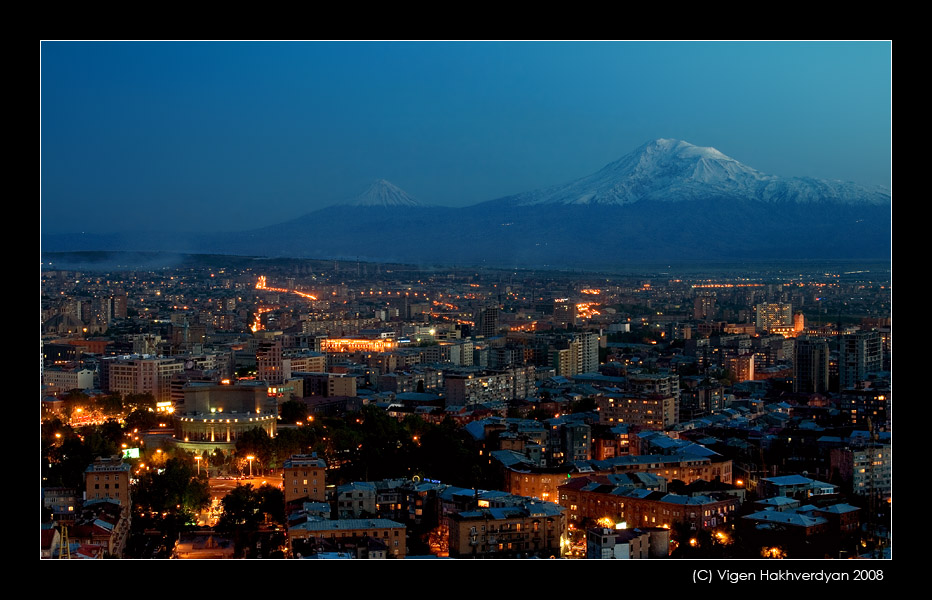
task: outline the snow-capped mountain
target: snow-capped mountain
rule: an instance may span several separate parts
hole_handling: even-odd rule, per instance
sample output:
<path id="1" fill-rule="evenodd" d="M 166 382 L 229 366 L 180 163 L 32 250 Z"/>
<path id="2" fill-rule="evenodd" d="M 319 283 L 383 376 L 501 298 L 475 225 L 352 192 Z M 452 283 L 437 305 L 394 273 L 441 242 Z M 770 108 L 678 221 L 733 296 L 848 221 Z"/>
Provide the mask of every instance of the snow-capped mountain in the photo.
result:
<path id="1" fill-rule="evenodd" d="M 424 205 L 416 200 L 399 187 L 384 179 L 377 179 L 367 189 L 358 196 L 343 204 L 343 206 L 374 207 L 392 208 L 401 207 L 420 207 Z"/>
<path id="2" fill-rule="evenodd" d="M 191 252 L 307 258 L 345 258 L 373 261 L 564 268 L 614 267 L 640 261 L 739 260 L 883 259 L 891 255 L 892 200 L 888 190 L 835 181 L 766 175 L 712 148 L 700 147 L 679 140 L 659 139 L 648 143 L 593 174 L 569 183 L 459 208 L 423 205 L 393 184 L 380 179 L 351 201 L 311 212 L 275 226 L 238 233 L 148 237 L 124 234 L 106 239 L 42 238 L 46 249 L 175 250 L 183 246 Z"/>
<path id="3" fill-rule="evenodd" d="M 624 205 L 647 200 L 670 202 L 715 198 L 729 198 L 770 202 L 831 202 L 882 204 L 890 201 L 890 194 L 877 188 L 872 189 L 852 183 L 804 178 L 784 178 L 765 174 L 745 165 L 713 148 L 696 146 L 684 141 L 669 139 L 659 139 L 648 143 L 591 175 L 568 183 L 510 197 L 509 201 L 519 206 L 547 204 Z"/>

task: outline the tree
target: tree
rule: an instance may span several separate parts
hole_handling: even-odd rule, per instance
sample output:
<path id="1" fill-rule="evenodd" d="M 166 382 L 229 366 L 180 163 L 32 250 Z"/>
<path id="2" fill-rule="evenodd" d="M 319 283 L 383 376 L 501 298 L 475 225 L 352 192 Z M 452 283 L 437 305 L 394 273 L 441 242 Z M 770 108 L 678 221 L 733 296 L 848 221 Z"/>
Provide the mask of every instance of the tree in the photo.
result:
<path id="1" fill-rule="evenodd" d="M 156 408 L 156 402 L 154 396 L 150 393 L 146 393 L 142 394 L 127 394 L 123 399 L 124 406 L 130 411 L 140 409 L 154 411 Z"/>
<path id="2" fill-rule="evenodd" d="M 101 425 L 97 427 L 97 430 L 103 438 L 112 443 L 115 447 L 119 448 L 121 446 L 124 436 L 123 426 L 117 421 L 113 419 L 109 419 Z"/>
<path id="3" fill-rule="evenodd" d="M 144 431 L 156 427 L 159 420 L 157 414 L 144 409 L 137 408 L 130 413 L 124 420 L 124 425 L 127 431 L 137 430 Z"/>
<path id="4" fill-rule="evenodd" d="M 284 498 L 284 493 L 279 488 L 266 484 L 257 489 L 257 493 L 260 503 L 260 510 L 265 516 L 267 521 L 271 521 L 281 526 L 286 526 L 286 514 Z"/>
<path id="5" fill-rule="evenodd" d="M 304 402 L 297 400 L 289 400 L 281 404 L 279 411 L 279 416 L 284 423 L 292 424 L 300 422 L 307 422 L 308 410 L 307 406 Z"/>
<path id="6" fill-rule="evenodd" d="M 266 431 L 261 428 L 257 427 L 241 434 L 237 439 L 235 447 L 235 455 L 237 459 L 242 460 L 251 455 L 262 465 L 267 465 L 271 462 L 273 445 L 272 440 Z"/>
<path id="7" fill-rule="evenodd" d="M 95 402 L 97 410 L 106 415 L 118 415 L 122 413 L 124 408 L 121 396 L 118 394 L 111 394 L 106 396 L 100 397 Z"/>
<path id="8" fill-rule="evenodd" d="M 264 519 L 284 524 L 285 518 L 284 497 L 282 491 L 266 484 L 255 490 L 251 484 L 237 486 L 221 500 L 223 512 L 215 528 L 218 532 L 233 537 L 235 548 L 235 556 L 242 557 L 247 547 L 253 549 L 260 526 Z"/>
<path id="9" fill-rule="evenodd" d="M 272 439 L 272 452 L 273 456 L 270 465 L 273 468 L 279 468 L 291 455 L 304 453 L 304 449 L 308 446 L 308 430 L 304 428 L 298 428 L 296 429 L 280 429 L 276 437 Z"/>
<path id="10" fill-rule="evenodd" d="M 169 513 L 175 515 L 184 515 L 189 522 L 191 515 L 210 505 L 209 485 L 205 471 L 199 477 L 190 457 L 173 457 L 167 459 L 161 473 L 151 470 L 139 478 L 133 492 L 134 502 L 141 510 L 154 513 Z"/>

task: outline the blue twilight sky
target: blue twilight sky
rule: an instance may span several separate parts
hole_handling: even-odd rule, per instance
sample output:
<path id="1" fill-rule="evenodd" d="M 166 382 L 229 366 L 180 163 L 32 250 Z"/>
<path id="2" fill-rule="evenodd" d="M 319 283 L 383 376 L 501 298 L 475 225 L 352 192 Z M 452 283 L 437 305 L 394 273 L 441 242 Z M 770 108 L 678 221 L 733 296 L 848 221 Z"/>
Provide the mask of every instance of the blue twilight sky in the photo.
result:
<path id="1" fill-rule="evenodd" d="M 768 174 L 848 180 L 863 184 L 891 186 L 891 42 L 42 42 L 41 49 L 41 228 L 46 232 L 164 230 L 242 230 L 278 223 L 359 195 L 374 179 L 386 178 L 424 203 L 461 206 L 568 181 L 592 173 L 651 139 L 669 137 L 713 148 Z"/>

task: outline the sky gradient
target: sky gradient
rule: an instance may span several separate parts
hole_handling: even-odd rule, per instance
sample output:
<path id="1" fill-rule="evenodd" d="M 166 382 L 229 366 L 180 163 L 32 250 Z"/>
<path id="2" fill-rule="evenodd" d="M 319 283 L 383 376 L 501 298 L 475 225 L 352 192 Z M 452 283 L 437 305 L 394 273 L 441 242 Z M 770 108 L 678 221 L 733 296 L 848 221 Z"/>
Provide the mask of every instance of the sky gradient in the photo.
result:
<path id="1" fill-rule="evenodd" d="M 715 148 L 749 166 L 769 174 L 837 179 L 891 187 L 891 43 L 885 42 L 48 42 L 41 43 L 41 229 L 47 233 L 155 230 L 186 231 L 235 231 L 275 224 L 359 195 L 374 179 L 388 179 L 423 203 L 462 206 L 564 182 L 592 173 L 653 138 L 668 137 Z"/>

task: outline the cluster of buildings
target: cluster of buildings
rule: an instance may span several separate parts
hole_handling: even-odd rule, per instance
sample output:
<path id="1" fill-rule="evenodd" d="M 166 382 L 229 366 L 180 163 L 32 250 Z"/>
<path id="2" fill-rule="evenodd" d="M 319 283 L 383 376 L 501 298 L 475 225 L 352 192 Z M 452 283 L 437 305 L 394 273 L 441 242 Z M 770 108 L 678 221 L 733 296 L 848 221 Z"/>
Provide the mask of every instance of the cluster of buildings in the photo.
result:
<path id="1" fill-rule="evenodd" d="M 501 492 L 454 490 L 437 482 L 353 482 L 326 494 L 327 457 L 294 456 L 284 467 L 283 491 L 296 516 L 287 537 L 302 556 L 336 553 L 372 558 L 406 556 L 408 528 L 427 514 L 449 556 L 571 555 L 582 531 L 586 555 L 635 558 L 659 555 L 677 526 L 694 531 L 730 529 L 751 521 L 760 535 L 810 522 L 806 536 L 861 527 L 864 512 L 842 500 L 848 495 L 891 502 L 890 318 L 864 318 L 847 326 L 822 322 L 835 306 L 889 315 L 889 284 L 834 274 L 774 284 L 742 277 L 718 281 L 457 270 L 427 273 L 403 266 L 304 261 L 277 266 L 192 269 L 101 274 L 47 269 L 43 271 L 43 414 L 68 418 L 61 399 L 77 389 L 89 397 L 151 395 L 156 410 L 171 415 L 173 444 L 196 453 L 234 447 L 238 437 L 257 428 L 276 436 L 284 402 L 303 402 L 310 414 L 341 414 L 374 404 L 398 419 L 413 415 L 434 423 L 450 418 L 468 432 L 478 452 L 501 472 Z M 45 490 L 48 507 L 83 494 L 80 513 L 125 501 L 129 482 L 94 479 L 82 493 Z M 832 495 L 778 487 L 784 477 L 831 481 Z M 760 500 L 805 494 L 797 506 L 775 501 L 749 513 L 746 494 Z M 101 508 L 99 520 L 120 532 L 119 520 Z M 190 544 L 224 554 L 215 538 Z M 122 537 L 115 533 L 105 552 L 120 554 Z M 835 495 L 836 504 L 806 502 Z M 81 530 L 77 513 L 71 536 Z"/>
<path id="2" fill-rule="evenodd" d="M 327 463 L 314 455 L 295 455 L 286 462 L 283 472 L 283 487 L 289 512 L 289 520 L 287 532 L 291 555 L 297 558 L 322 558 L 335 553 L 360 558 L 405 558 L 407 551 L 407 539 L 412 532 L 431 537 L 431 549 L 441 556 L 475 557 L 561 556 L 561 547 L 566 545 L 566 521 L 563 509 L 555 503 L 494 491 L 461 488 L 421 478 L 355 482 L 326 487 Z"/>
<path id="3" fill-rule="evenodd" d="M 131 514 L 131 466 L 118 457 L 97 458 L 84 472 L 84 490 L 62 488 L 44 488 L 43 493 L 43 506 L 52 513 L 55 527 L 44 524 L 40 530 L 42 539 L 41 556 L 45 558 L 122 558 L 130 536 Z"/>

